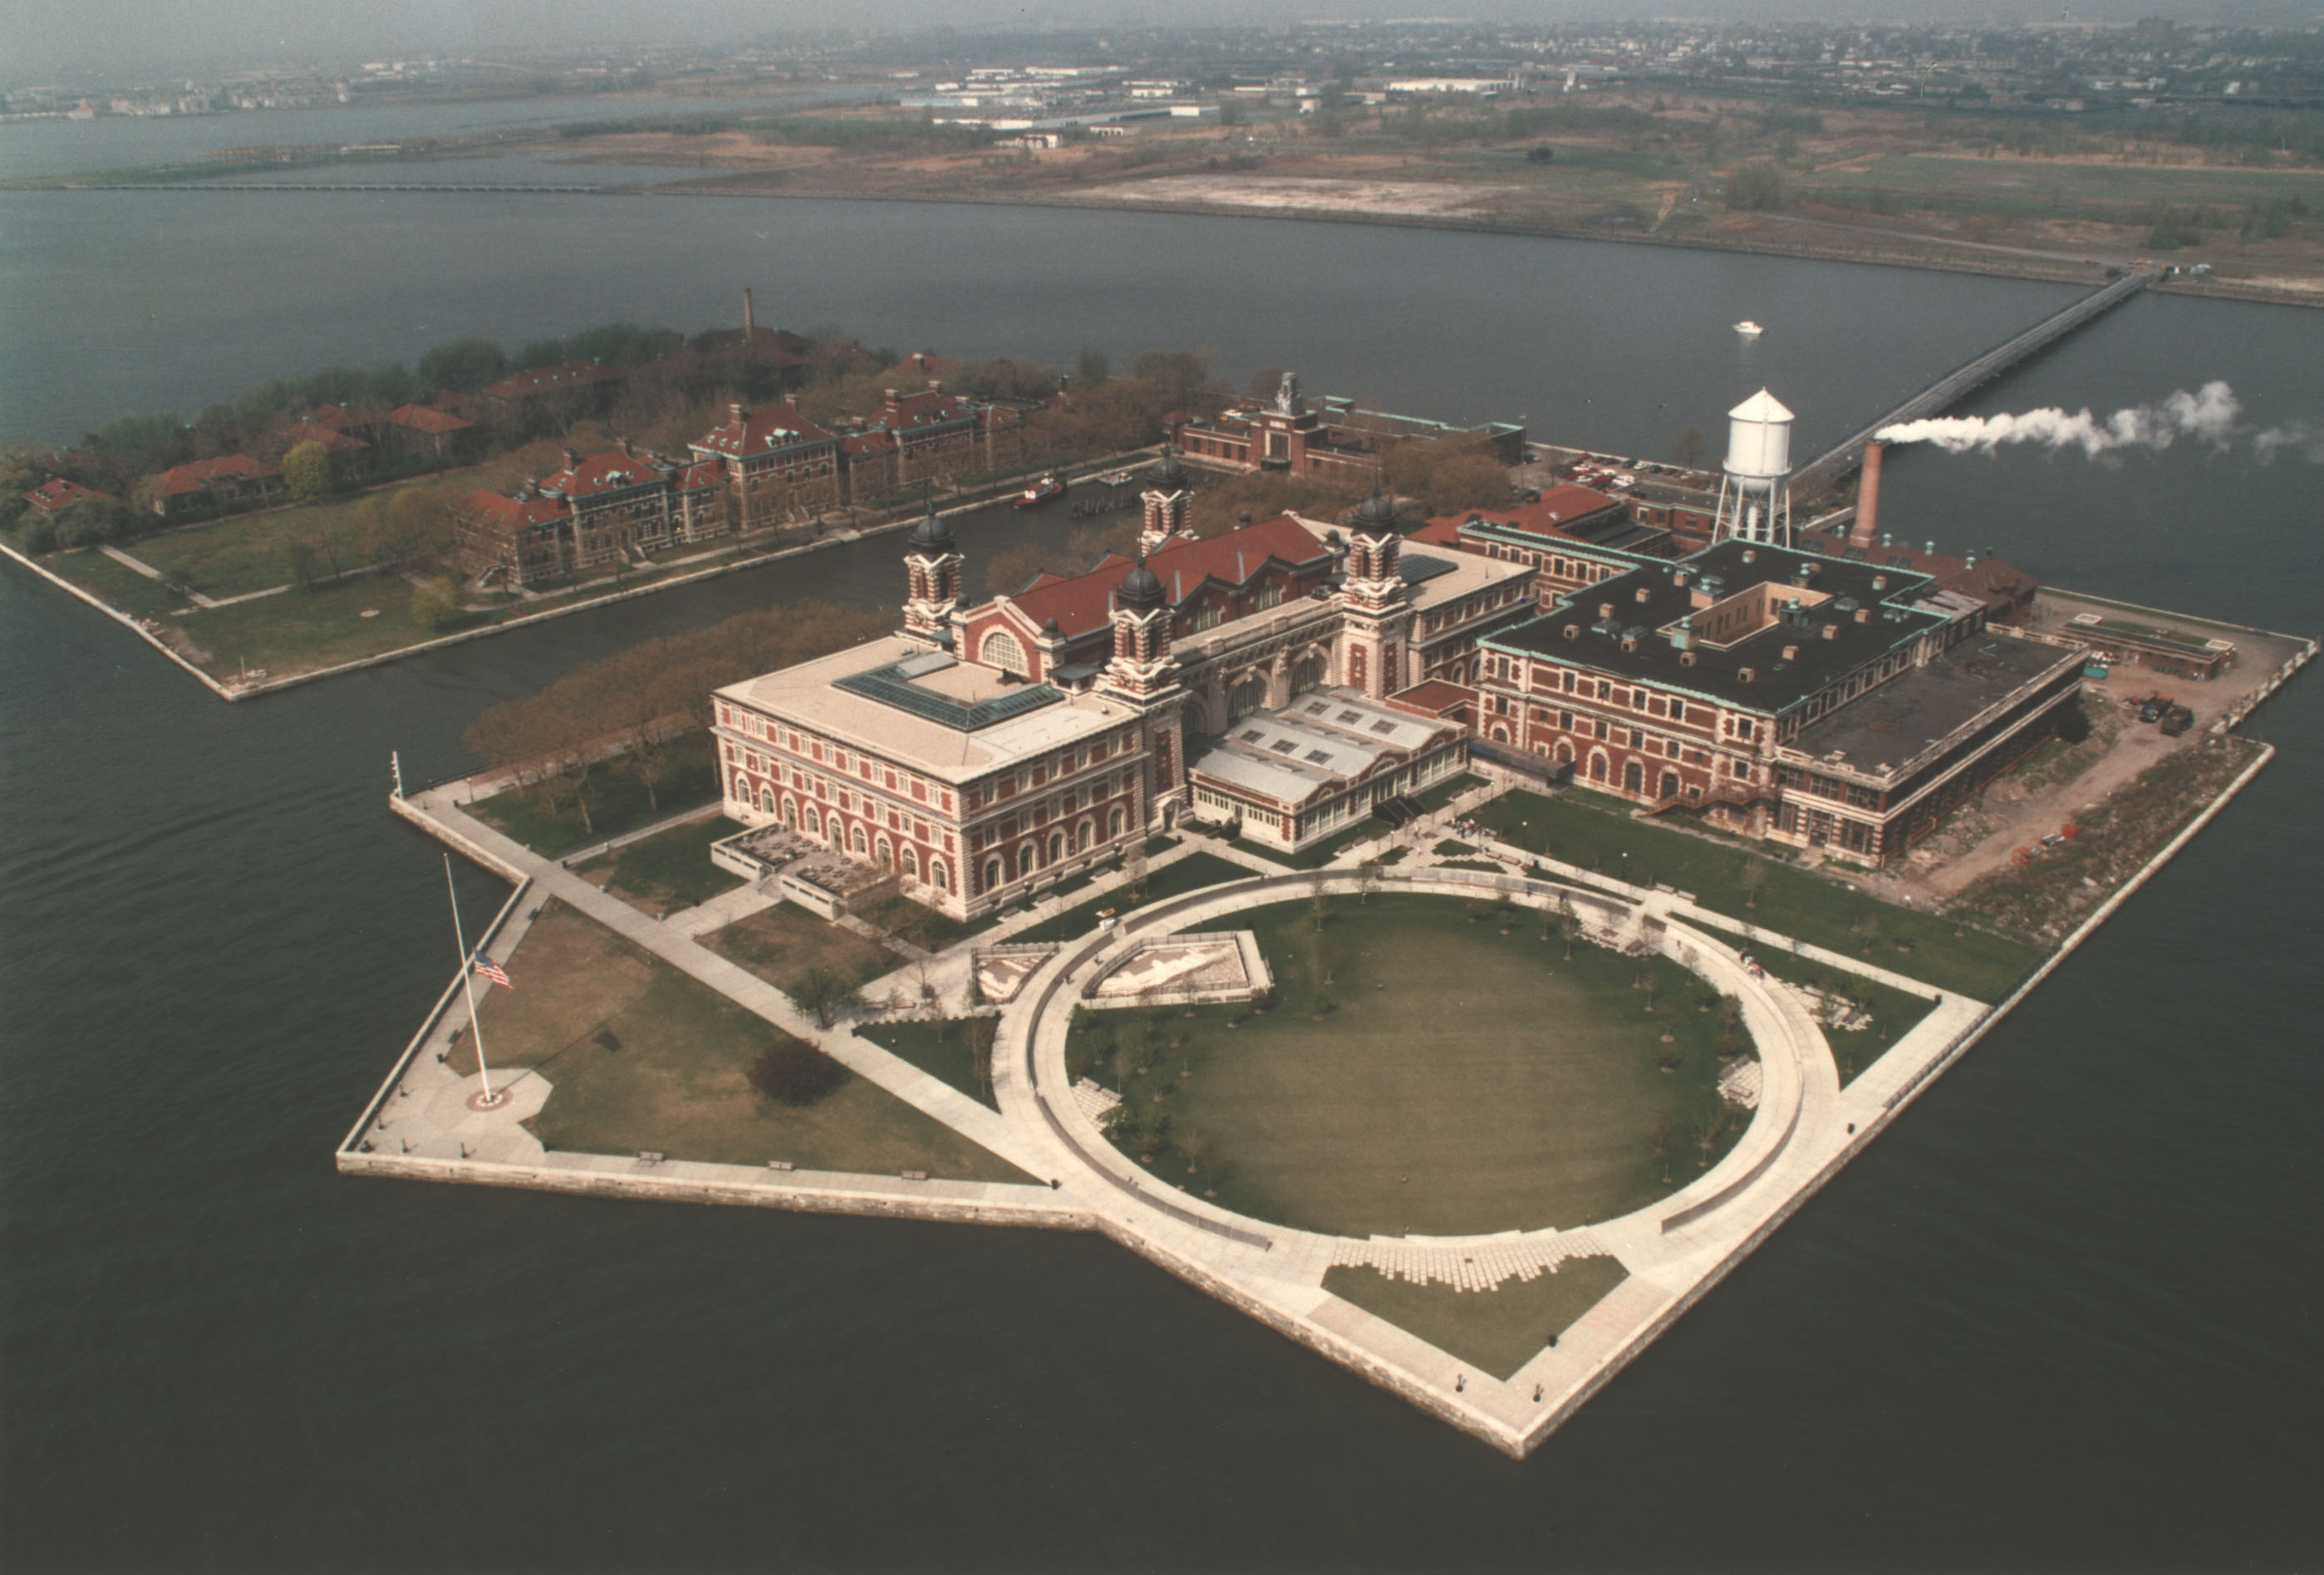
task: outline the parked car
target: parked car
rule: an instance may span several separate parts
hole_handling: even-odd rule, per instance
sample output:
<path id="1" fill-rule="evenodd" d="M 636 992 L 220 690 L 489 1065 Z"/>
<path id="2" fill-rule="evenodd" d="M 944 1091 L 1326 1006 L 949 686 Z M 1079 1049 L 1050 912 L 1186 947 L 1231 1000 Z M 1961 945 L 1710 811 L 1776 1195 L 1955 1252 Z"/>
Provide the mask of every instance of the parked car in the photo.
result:
<path id="1" fill-rule="evenodd" d="M 2151 723 L 2160 721 L 2171 703 L 2168 697 L 2156 693 L 2142 704 L 2137 719 L 2144 723 Z"/>
<path id="2" fill-rule="evenodd" d="M 2160 731 L 2166 736 L 2177 737 L 2185 732 L 2195 720 L 2191 709 L 2182 705 L 2175 705 L 2169 707 L 2162 716 Z"/>

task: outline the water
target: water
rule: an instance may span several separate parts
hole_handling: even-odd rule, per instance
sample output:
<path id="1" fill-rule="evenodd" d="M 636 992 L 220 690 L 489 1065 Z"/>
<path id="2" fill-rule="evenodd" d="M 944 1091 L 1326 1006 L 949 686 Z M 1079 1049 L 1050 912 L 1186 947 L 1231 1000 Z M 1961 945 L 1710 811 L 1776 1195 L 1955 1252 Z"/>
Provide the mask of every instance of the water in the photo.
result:
<path id="1" fill-rule="evenodd" d="M 801 593 L 894 603 L 890 545 L 870 542 L 232 707 L 217 704 L 105 621 L 12 568 L 0 576 L 0 1544 L 14 1566 L 1070 1566 L 2282 1565 L 2312 1560 L 2318 1231 L 2318 843 L 2304 818 L 2324 785 L 2324 690 L 2303 679 L 2257 718 L 2283 753 L 2214 827 L 1846 1173 L 1526 1464 L 1508 1462 L 1096 1239 L 591 1201 L 337 1178 L 328 1154 L 448 974 L 438 850 L 383 809 L 389 749 L 419 778 L 465 768 L 457 734 L 477 710 L 627 640 Z M 76 430 L 161 383 L 188 406 L 272 368 L 395 355 L 473 325 L 512 341 L 603 317 L 713 321 L 752 272 L 792 317 L 963 353 L 1208 342 L 1232 368 L 1301 364 L 1311 383 L 1448 417 L 1526 413 L 1538 433 L 1651 451 L 1766 380 L 1803 414 L 1803 449 L 2058 298 L 2045 287 L 1868 269 L 1325 226 L 839 204 L 667 203 L 657 245 L 598 199 L 235 199 L 180 216 L 167 255 L 106 256 L 144 198 L 41 198 L 68 252 L 5 222 L 7 426 Z M 2036 572 L 2110 594 L 2313 631 L 2323 571 L 2312 467 L 2181 448 L 2120 462 L 1893 456 L 1883 516 L 1905 535 L 1998 548 Z M 2225 375 L 2264 420 L 2316 412 L 2324 315 L 2157 299 L 2138 301 L 1986 391 L 1981 405 L 2127 403 Z M 1036 528 L 1002 514 L 977 526 L 970 549 Z M 1746 314 L 1770 326 L 1748 361 L 1725 327 Z M 18 336 L 80 349 L 37 368 Z M 462 871 L 479 910 L 500 889 Z"/>

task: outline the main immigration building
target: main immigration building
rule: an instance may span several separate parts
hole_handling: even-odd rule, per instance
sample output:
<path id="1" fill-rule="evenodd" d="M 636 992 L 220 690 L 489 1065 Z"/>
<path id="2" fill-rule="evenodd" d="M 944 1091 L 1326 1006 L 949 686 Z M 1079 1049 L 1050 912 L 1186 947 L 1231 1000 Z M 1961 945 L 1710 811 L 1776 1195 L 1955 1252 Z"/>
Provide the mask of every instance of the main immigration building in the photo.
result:
<path id="1" fill-rule="evenodd" d="M 1945 590 L 1926 568 L 1731 539 L 1689 550 L 1665 531 L 1577 530 L 1554 496 L 1530 510 L 1439 520 L 1407 539 L 1387 500 L 1374 495 L 1343 526 L 1286 514 L 1197 540 L 1184 530 L 1189 491 L 1175 456 L 1149 474 L 1139 553 L 964 605 L 961 554 L 948 523 L 932 511 L 912 530 L 904 559 L 908 594 L 897 634 L 717 690 L 714 718 L 728 816 L 830 864 L 832 854 L 953 917 L 969 918 L 1114 856 L 1183 819 L 1239 825 L 1245 840 L 1286 853 L 1312 846 L 1463 768 L 1470 751 L 1552 780 L 1570 776 L 1643 807 L 1872 865 L 1898 853 L 1975 788 L 2045 738 L 2080 686 L 2080 653 L 1996 635 L 1987 603 Z"/>

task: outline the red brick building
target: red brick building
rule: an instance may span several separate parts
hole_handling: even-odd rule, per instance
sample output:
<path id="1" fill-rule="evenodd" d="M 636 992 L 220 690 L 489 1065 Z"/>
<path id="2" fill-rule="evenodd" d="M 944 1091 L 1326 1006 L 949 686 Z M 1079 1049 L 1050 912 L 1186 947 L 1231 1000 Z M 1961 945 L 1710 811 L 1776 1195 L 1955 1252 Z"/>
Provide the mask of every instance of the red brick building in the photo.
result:
<path id="1" fill-rule="evenodd" d="M 283 484 L 279 468 L 237 454 L 177 465 L 152 478 L 149 487 L 152 511 L 165 519 L 189 518 L 207 513 L 225 513 L 263 505 L 281 494 Z"/>

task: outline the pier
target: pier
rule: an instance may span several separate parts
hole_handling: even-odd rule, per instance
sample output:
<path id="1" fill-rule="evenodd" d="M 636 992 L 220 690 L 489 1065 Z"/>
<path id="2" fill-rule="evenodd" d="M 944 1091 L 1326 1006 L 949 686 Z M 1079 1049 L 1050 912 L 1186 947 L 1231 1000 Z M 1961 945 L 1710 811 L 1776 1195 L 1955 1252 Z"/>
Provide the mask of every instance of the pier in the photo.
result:
<path id="1" fill-rule="evenodd" d="M 1793 491 L 1804 499 L 1834 484 L 1860 463 L 1866 442 L 1883 428 L 1934 416 L 1951 407 L 1973 390 L 2043 348 L 2143 290 L 2162 276 L 2162 269 L 2148 264 L 2126 273 L 1960 366 L 1920 393 L 1886 412 L 1800 468 L 1792 477 Z"/>

